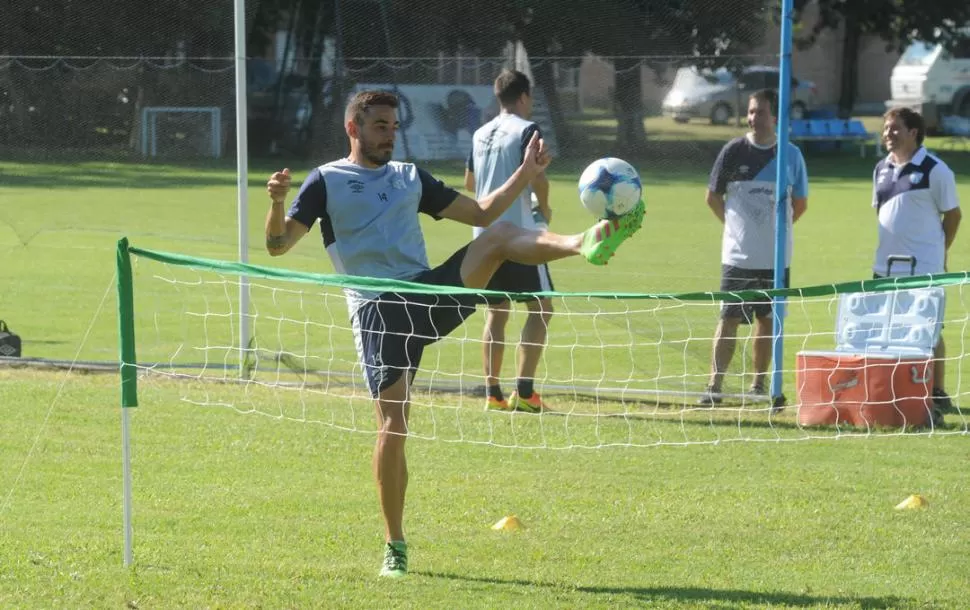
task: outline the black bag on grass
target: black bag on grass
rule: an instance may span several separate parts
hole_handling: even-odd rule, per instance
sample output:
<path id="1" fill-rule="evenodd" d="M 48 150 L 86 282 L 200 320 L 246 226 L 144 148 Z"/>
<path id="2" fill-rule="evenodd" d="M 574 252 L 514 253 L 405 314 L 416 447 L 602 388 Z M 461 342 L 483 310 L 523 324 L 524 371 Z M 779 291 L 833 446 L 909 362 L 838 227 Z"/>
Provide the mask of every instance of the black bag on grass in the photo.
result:
<path id="1" fill-rule="evenodd" d="M 19 358 L 21 355 L 21 338 L 17 335 L 12 333 L 4 321 L 0 320 L 0 356 L 4 357 Z"/>

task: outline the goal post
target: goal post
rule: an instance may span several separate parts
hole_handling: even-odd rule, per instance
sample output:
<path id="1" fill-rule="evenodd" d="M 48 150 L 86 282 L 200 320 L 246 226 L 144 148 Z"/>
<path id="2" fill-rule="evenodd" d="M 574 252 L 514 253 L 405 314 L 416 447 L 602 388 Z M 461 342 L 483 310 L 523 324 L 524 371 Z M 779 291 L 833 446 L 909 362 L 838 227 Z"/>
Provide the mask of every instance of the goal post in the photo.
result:
<path id="1" fill-rule="evenodd" d="M 154 157 L 158 156 L 158 146 L 159 130 L 158 121 L 160 116 L 168 114 L 200 114 L 205 116 L 208 120 L 209 139 L 208 148 L 208 155 L 215 158 L 220 158 L 222 154 L 222 128 L 221 107 L 190 107 L 168 106 L 147 106 L 141 109 L 141 155 Z"/>

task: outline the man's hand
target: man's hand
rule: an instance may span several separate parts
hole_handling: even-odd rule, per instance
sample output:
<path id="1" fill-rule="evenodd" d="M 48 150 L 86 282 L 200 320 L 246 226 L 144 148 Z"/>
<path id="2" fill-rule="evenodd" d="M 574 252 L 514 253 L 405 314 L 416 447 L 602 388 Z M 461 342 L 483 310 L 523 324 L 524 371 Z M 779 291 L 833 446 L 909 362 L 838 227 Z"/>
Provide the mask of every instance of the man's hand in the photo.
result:
<path id="1" fill-rule="evenodd" d="M 548 167 L 551 162 L 551 156 L 546 148 L 544 140 L 538 137 L 538 133 L 534 133 L 527 146 L 522 164 L 523 169 L 531 179 L 543 172 Z"/>
<path id="2" fill-rule="evenodd" d="M 284 168 L 281 172 L 277 172 L 272 175 L 267 183 L 267 191 L 271 199 L 274 204 L 281 204 L 285 203 L 291 182 L 290 172 L 288 168 Z"/>

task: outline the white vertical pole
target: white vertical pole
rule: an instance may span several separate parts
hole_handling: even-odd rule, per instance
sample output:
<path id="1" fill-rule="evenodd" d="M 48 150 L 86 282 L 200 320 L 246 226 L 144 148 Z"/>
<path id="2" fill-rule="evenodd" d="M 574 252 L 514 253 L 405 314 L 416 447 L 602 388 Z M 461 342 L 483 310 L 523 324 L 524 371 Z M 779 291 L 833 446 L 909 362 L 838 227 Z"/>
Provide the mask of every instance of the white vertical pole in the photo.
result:
<path id="1" fill-rule="evenodd" d="M 129 407 L 121 407 L 122 420 L 123 479 L 123 514 L 124 542 L 123 563 L 124 567 L 130 567 L 133 562 L 132 495 L 130 451 Z"/>
<path id="2" fill-rule="evenodd" d="M 237 195 L 238 254 L 239 262 L 248 263 L 248 198 L 247 194 L 248 174 L 248 151 L 247 124 L 248 112 L 246 78 L 246 43 L 245 0 L 234 0 L 234 43 L 236 116 Z M 241 275 L 239 290 L 239 364 L 242 371 L 249 342 L 249 279 Z"/>
<path id="3" fill-rule="evenodd" d="M 154 111 L 150 113 L 151 119 L 150 118 L 151 144 L 151 151 L 152 157 L 157 157 L 157 124 L 158 112 Z"/>
<path id="4" fill-rule="evenodd" d="M 148 116 L 147 108 L 142 108 L 141 115 L 141 150 L 143 158 L 148 156 L 148 135 L 147 114 Z"/>

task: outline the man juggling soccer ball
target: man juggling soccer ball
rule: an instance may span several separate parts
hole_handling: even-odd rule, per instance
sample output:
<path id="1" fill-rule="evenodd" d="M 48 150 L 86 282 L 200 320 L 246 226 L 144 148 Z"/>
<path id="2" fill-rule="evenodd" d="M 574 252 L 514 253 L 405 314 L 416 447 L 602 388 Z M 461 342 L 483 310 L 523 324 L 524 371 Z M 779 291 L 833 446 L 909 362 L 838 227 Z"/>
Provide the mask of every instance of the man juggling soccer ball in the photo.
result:
<path id="1" fill-rule="evenodd" d="M 526 230 L 504 222 L 494 222 L 551 162 L 544 142 L 534 135 L 526 147 L 521 164 L 503 185 L 478 200 L 458 193 L 411 163 L 391 161 L 396 133 L 400 127 L 397 114 L 398 98 L 393 93 L 373 90 L 356 93 L 347 106 L 344 122 L 350 146 L 349 156 L 311 170 L 287 212 L 283 211 L 292 178 L 288 169 L 273 174 L 266 185 L 272 203 L 266 219 L 266 248 L 274 257 L 288 252 L 319 219 L 325 248 L 337 270 L 348 275 L 413 281 L 432 285 L 503 290 L 490 282 L 497 269 L 507 260 L 533 266 L 579 254 L 595 265 L 604 265 L 619 246 L 641 227 L 644 209 L 641 202 L 633 211 L 613 220 L 601 220 L 582 234 L 568 235 Z M 463 323 L 483 299 L 475 295 L 458 294 L 447 297 L 347 289 L 347 299 L 360 360 L 375 403 L 378 433 L 372 462 L 385 528 L 385 547 L 381 576 L 400 577 L 407 573 L 408 557 L 403 526 L 403 516 L 408 477 L 405 448 L 408 431 L 409 389 L 425 347 L 443 337 Z M 488 229 L 435 268 L 430 267 L 417 214 L 422 213 Z"/>

